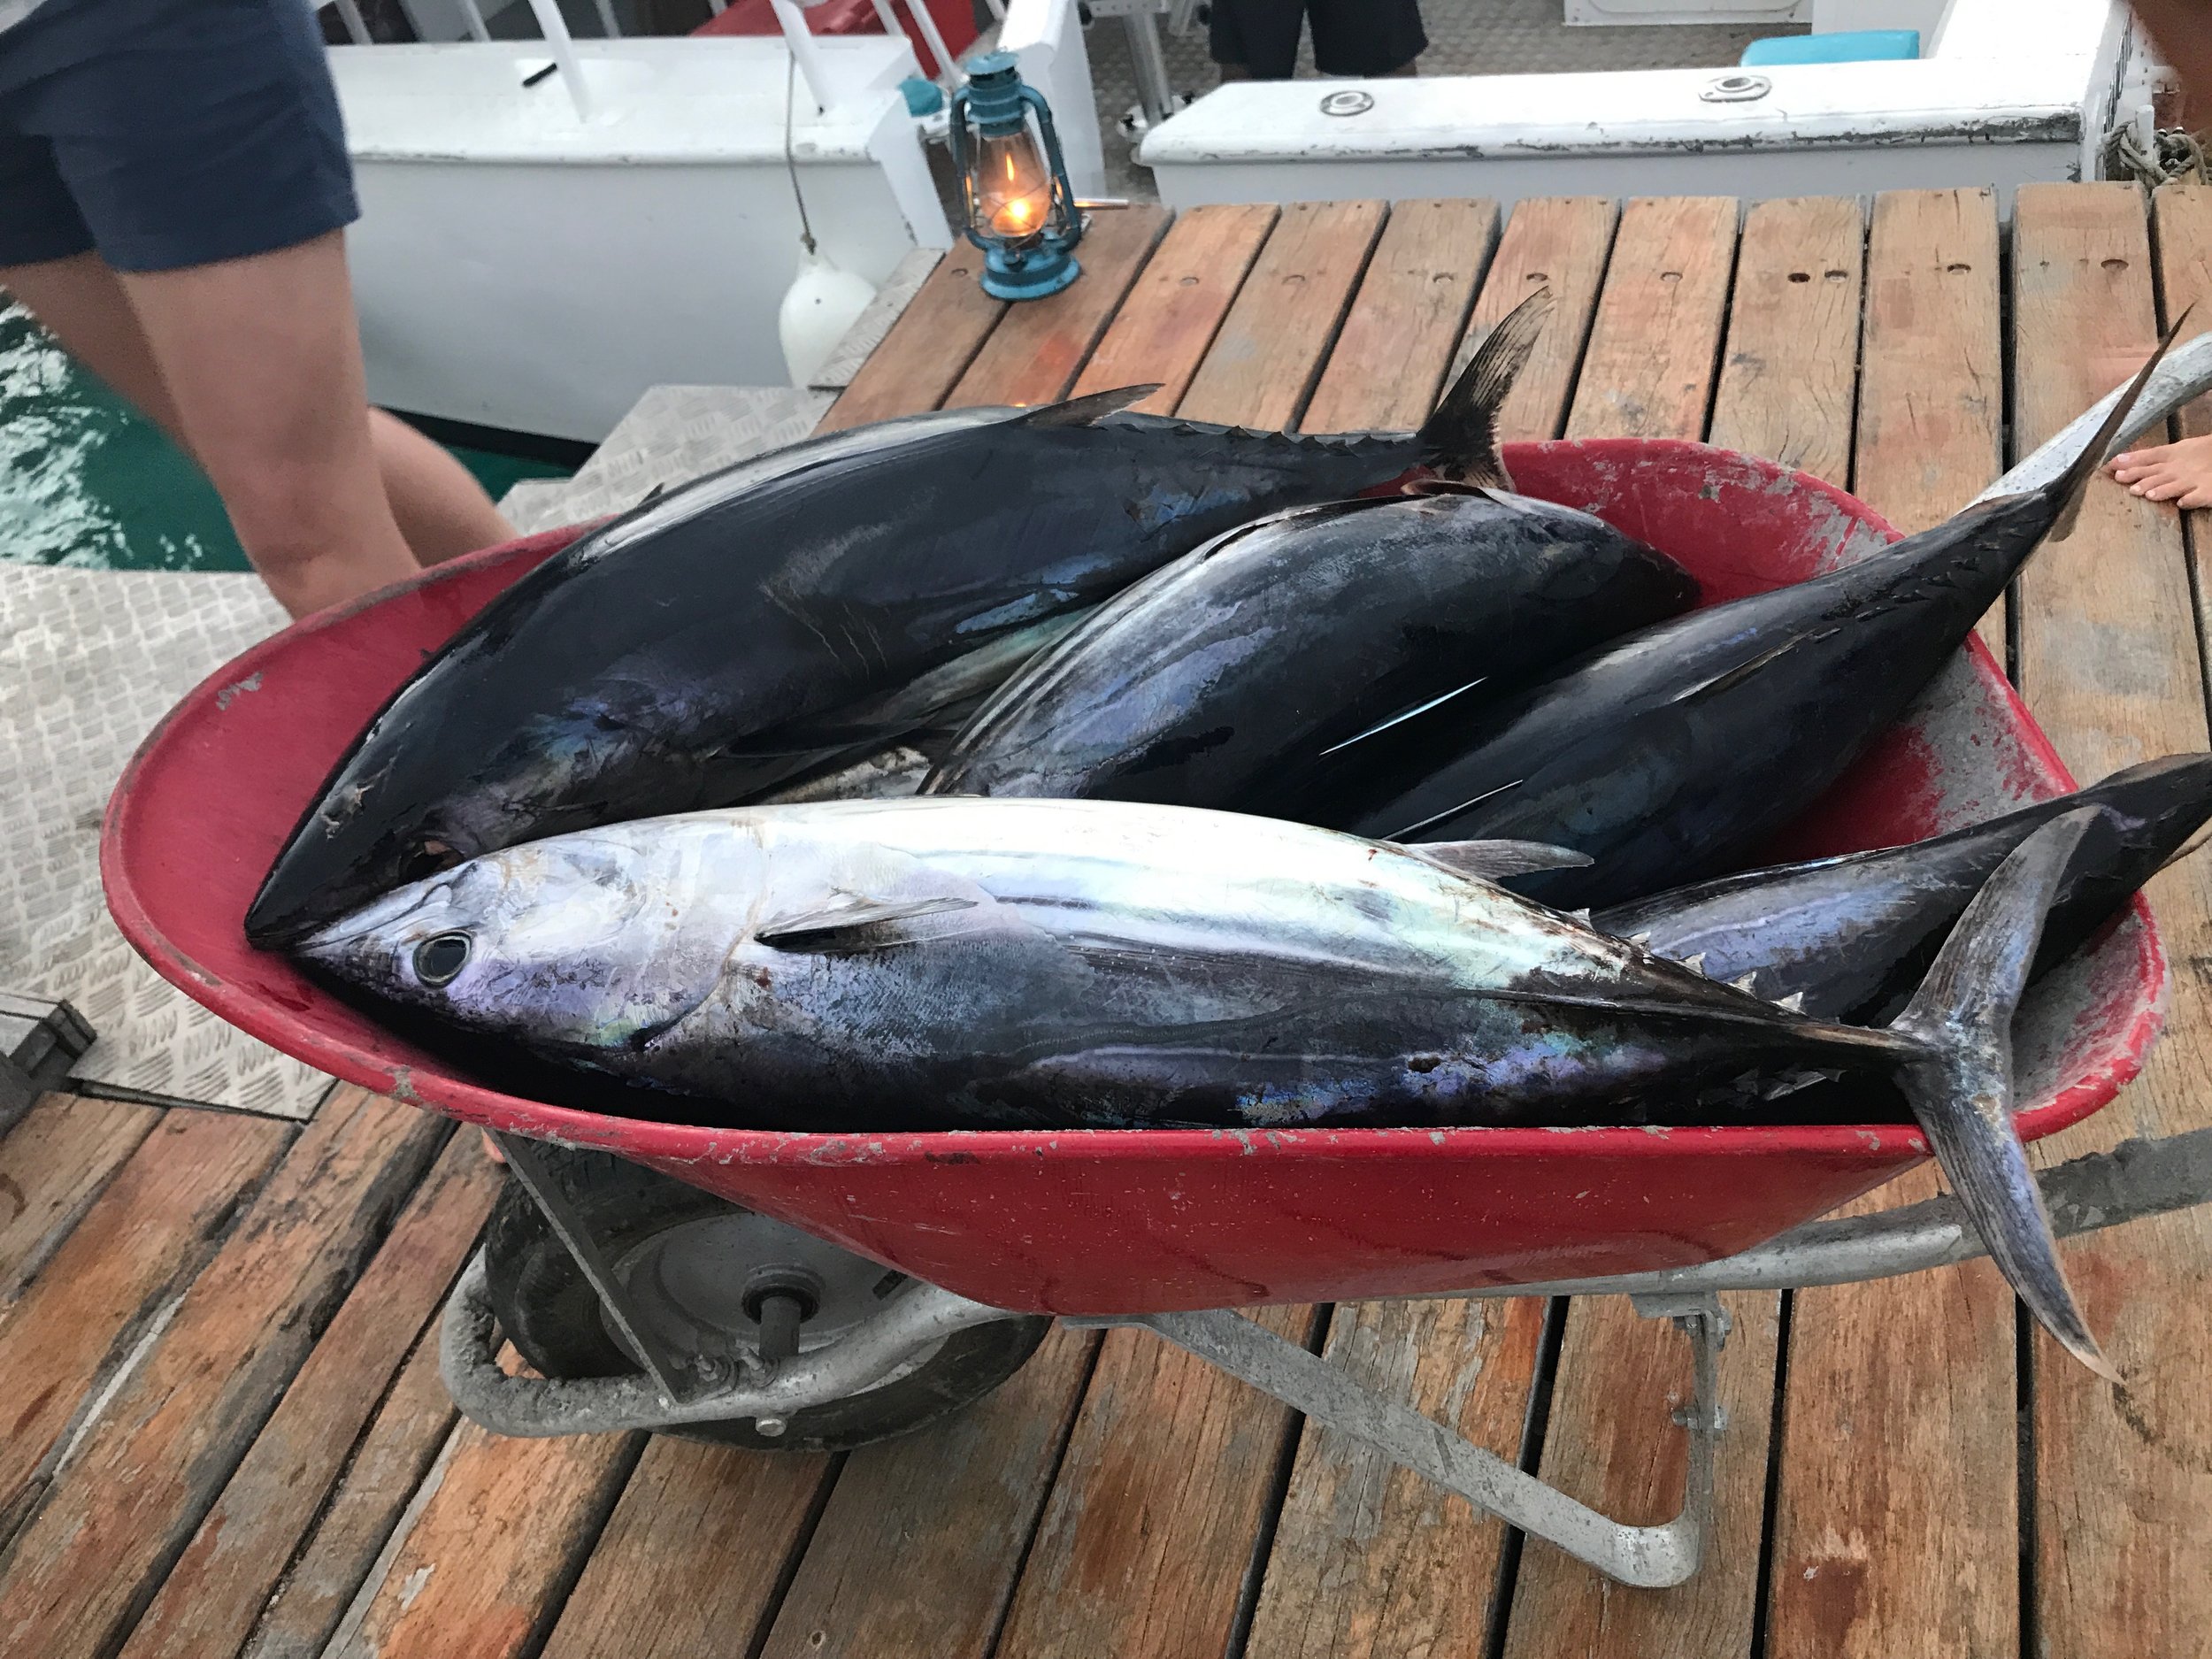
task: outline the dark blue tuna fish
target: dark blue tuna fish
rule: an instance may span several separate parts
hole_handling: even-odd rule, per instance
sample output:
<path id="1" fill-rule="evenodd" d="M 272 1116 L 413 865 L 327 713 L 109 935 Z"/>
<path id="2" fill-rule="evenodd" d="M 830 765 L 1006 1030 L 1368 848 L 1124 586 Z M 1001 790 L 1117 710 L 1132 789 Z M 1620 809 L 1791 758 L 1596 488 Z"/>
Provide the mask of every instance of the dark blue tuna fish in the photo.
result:
<path id="1" fill-rule="evenodd" d="M 1486 703 L 1596 645 L 1685 611 L 1696 598 L 1696 583 L 1670 559 L 1586 512 L 1507 493 L 1479 490 L 1339 503 L 1287 511 L 1228 533 L 1125 591 L 1007 680 L 960 733 L 925 787 L 926 792 L 1106 798 L 1216 808 L 1309 820 L 1341 797 L 1349 751 L 1377 730 L 1447 703 Z"/>
<path id="2" fill-rule="evenodd" d="M 2158 358 L 2154 357 L 2064 472 L 2044 488 L 1972 505 L 1945 523 L 1829 574 L 1667 621 L 1591 654 L 1542 686 L 1463 719 L 1448 706 L 1380 738 L 1401 787 L 1368 800 L 1348 797 L 1343 814 L 1322 820 L 1362 835 L 1396 841 L 1511 838 L 1560 844 L 1591 855 L 1590 867 L 1548 871 L 1515 881 L 1516 888 L 1559 906 L 1607 906 L 1725 870 L 1809 805 L 1917 695 L 2046 535 L 2063 536 L 2107 446 Z"/>
<path id="3" fill-rule="evenodd" d="M 670 493 L 585 537 L 506 591 L 407 682 L 343 758 L 283 849 L 246 917 L 250 938 L 281 945 L 397 885 L 461 858 L 579 827 L 744 801 L 820 768 L 880 748 L 999 679 L 1071 618 L 1225 529 L 1281 508 L 1358 494 L 1424 465 L 1473 483 L 1494 482 L 1494 412 L 1540 327 L 1549 298 L 1540 292 L 1499 326 L 1418 434 L 1302 436 L 1114 413 L 1148 388 L 1048 406 L 932 415 L 821 439 Z"/>
<path id="4" fill-rule="evenodd" d="M 1735 874 L 1598 912 L 1594 926 L 1773 1001 L 1788 1002 L 1809 1014 L 1863 1024 L 1882 1022 L 1902 1005 L 1969 902 L 2007 856 L 2044 824 L 2081 807 L 2096 808 L 2070 862 L 2047 918 L 2033 972 L 2040 975 L 2089 941 L 2212 815 L 2212 754 L 2175 755 L 2126 769 L 2090 787 L 1917 843 Z"/>

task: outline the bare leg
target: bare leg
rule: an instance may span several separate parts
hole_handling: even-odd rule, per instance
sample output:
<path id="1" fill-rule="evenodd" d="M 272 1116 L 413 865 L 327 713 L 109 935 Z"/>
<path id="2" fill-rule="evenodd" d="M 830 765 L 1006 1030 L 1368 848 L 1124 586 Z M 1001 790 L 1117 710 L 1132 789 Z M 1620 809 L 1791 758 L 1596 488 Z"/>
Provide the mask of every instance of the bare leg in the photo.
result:
<path id="1" fill-rule="evenodd" d="M 166 433 L 184 450 L 199 460 L 122 279 L 94 253 L 87 255 L 0 272 L 0 287 L 11 291 L 86 366 Z M 434 443 L 381 411 L 369 411 L 369 431 L 383 492 L 416 562 L 426 565 L 511 537 L 514 532 L 465 469 Z"/>
<path id="2" fill-rule="evenodd" d="M 380 410 L 370 410 L 371 435 L 385 490 L 400 528 L 417 560 L 426 566 L 461 554 L 514 538 L 518 532 L 501 514 L 472 473 L 446 449 L 399 419 Z"/>
<path id="3" fill-rule="evenodd" d="M 2108 468 L 2118 482 L 2128 487 L 2132 494 L 2157 502 L 2176 501 L 2183 509 L 2212 506 L 2212 436 L 2201 436 L 2124 453 L 2113 458 Z"/>

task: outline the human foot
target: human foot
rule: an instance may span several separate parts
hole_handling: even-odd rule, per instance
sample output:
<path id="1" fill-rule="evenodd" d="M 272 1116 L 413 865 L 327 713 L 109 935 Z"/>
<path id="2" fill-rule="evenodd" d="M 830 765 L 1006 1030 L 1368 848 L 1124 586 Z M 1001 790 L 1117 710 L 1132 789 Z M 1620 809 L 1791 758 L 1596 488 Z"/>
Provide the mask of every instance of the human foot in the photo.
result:
<path id="1" fill-rule="evenodd" d="M 2200 436 L 2173 443 L 2122 453 L 2108 463 L 2107 470 L 2133 494 L 2156 502 L 2175 501 L 2183 508 L 2212 507 L 2212 436 Z"/>

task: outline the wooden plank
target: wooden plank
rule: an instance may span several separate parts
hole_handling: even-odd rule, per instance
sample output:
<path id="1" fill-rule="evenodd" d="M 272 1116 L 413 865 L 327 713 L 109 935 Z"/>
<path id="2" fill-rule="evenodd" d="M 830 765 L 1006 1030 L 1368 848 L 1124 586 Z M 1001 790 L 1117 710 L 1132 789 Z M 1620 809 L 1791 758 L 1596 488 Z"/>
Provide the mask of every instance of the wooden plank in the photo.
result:
<path id="1" fill-rule="evenodd" d="M 1506 1659 L 1678 1655 L 1726 1659 L 1750 1653 L 1777 1345 L 1778 1298 L 1770 1294 L 1723 1296 L 1734 1327 L 1721 1358 L 1721 1394 L 1728 1425 L 1718 1448 L 1715 1526 L 1697 1576 L 1678 1589 L 1653 1592 L 1624 1589 L 1540 1540 L 1530 1540 L 1519 1565 L 1503 1652 Z M 1542 1478 L 1617 1520 L 1649 1525 L 1678 1514 L 1684 1484 L 1686 1438 L 1670 1415 L 1692 1397 L 1690 1346 L 1668 1321 L 1637 1317 L 1625 1297 L 1578 1300 L 1571 1306 L 1540 1472 Z"/>
<path id="2" fill-rule="evenodd" d="M 770 1633 L 761 1659 L 867 1659 L 900 1651 L 927 1655 L 933 1659 L 983 1659 L 1005 1610 L 1087 1379 L 1098 1340 L 1093 1333 L 1059 1327 L 1017 1376 L 992 1396 L 922 1434 L 855 1452 L 848 1458 Z"/>
<path id="3" fill-rule="evenodd" d="M 1400 1653 L 1478 1654 L 1486 1650 L 1505 1529 L 1355 1442 L 1307 1424 L 1270 1554 L 1248 1653 L 1351 1659 Z M 1518 1457 L 1548 1304 L 1520 1301 L 1492 1303 L 1386 1302 L 1338 1308 L 1324 1352 L 1373 1386 L 1458 1427 L 1463 1434 L 1509 1456 Z M 1611 211 L 1586 203 L 1536 203 L 1516 210 L 1522 234 L 1512 259 L 1500 250 L 1475 311 L 1500 318 L 1540 280 L 1563 298 L 1528 371 L 1540 376 L 1536 399 L 1525 404 L 1517 435 L 1549 435 L 1563 410 L 1602 276 Z"/>
<path id="4" fill-rule="evenodd" d="M 1849 484 L 1865 233 L 1859 204 L 1851 198 L 1812 197 L 1767 201 L 1751 206 L 1746 218 L 1724 358 L 1709 441 L 1718 446 L 1760 454 L 1842 487 Z"/>
<path id="5" fill-rule="evenodd" d="M 207 1259 L 226 1216 L 282 1151 L 289 1127 L 267 1119 L 189 1111 L 171 1112 L 148 1134 L 21 1296 L 0 1318 L 0 1374 L 8 1384 L 4 1433 L 0 1433 L 0 1542 L 46 1494 L 50 1463 L 69 1425 L 100 1379 L 123 1363 L 134 1347 L 139 1328 Z M 5 1578 L 0 1578 L 0 1598 L 11 1594 Z"/>
<path id="6" fill-rule="evenodd" d="M 1486 1652 L 1506 1526 L 1356 1441 L 1308 1421 L 1302 1434 L 1288 1493 L 1271 1548 L 1247 1653 L 1271 1659 L 1379 1659 L 1385 1655 L 1479 1655 Z M 1517 1461 L 1548 1303 L 1535 1300 L 1363 1303 L 1336 1309 L 1324 1355 L 1370 1389 L 1406 1402 L 1511 1461 Z"/>
<path id="7" fill-rule="evenodd" d="M 236 1650 L 245 1640 L 360 1434 L 419 1335 L 435 1314 L 488 1215 L 501 1180 L 478 1135 L 456 1134 L 331 1322 L 122 1649 L 124 1659 L 184 1658 Z"/>
<path id="8" fill-rule="evenodd" d="M 1109 1331 L 996 1652 L 996 1659 L 1217 1659 L 1225 1651 L 1242 1585 L 1272 1489 L 1290 1412 L 1148 1332 Z M 1316 1315 L 1310 1308 L 1273 1308 L 1258 1313 L 1260 1322 L 1294 1342 L 1309 1340 Z"/>
<path id="9" fill-rule="evenodd" d="M 52 1655 L 113 1652 L 236 1467 L 380 1234 L 442 1141 L 449 1125 L 412 1108 L 342 1088 L 322 1105 L 210 1264 L 185 1294 L 166 1329 L 125 1383 L 17 1540 L 0 1584 L 12 1641 L 25 1652 Z"/>
<path id="10" fill-rule="evenodd" d="M 983 254 L 963 241 L 948 252 L 817 426 L 818 432 L 833 432 L 938 406 L 953 388 L 1009 308 L 1008 303 L 991 298 L 979 286 Z"/>
<path id="11" fill-rule="evenodd" d="M 524 1440 L 501 1438 L 465 1419 L 429 1479 L 426 1499 L 409 1526 L 326 1648 L 327 1659 L 517 1659 L 537 1651 L 644 1447 L 643 1433 Z M 721 1570 L 743 1575 L 752 1563 L 728 1560 Z M 659 1610 L 639 1608 L 637 1624 L 646 1628 Z"/>
<path id="12" fill-rule="evenodd" d="M 1410 430 L 1422 423 L 1437 399 L 1498 235 L 1498 207 L 1489 200 L 1433 200 L 1395 203 L 1301 426 L 1307 432 Z"/>
<path id="13" fill-rule="evenodd" d="M 1611 200 L 1596 198 L 1535 198 L 1515 205 L 1453 364 L 1454 374 L 1464 366 L 1484 337 L 1516 306 L 1540 287 L 1550 289 L 1555 307 L 1551 319 L 1501 413 L 1501 433 L 1509 440 L 1551 440 L 1563 433 L 1614 238 L 1616 210 Z"/>
<path id="14" fill-rule="evenodd" d="M 1718 1448 L 1714 1525 L 1699 1576 L 1678 1589 L 1655 1594 L 1620 1591 L 1552 1547 L 1532 1541 L 1521 1562 L 1507 1627 L 1506 1659 L 1554 1655 L 1748 1654 L 1755 1620 L 1780 1310 L 1777 1295 L 1724 1297 L 1735 1329 L 1721 1358 L 1721 1388 L 1729 1426 Z M 1624 1298 L 1578 1301 L 1570 1307 L 1540 1470 L 1543 1477 L 1620 1520 L 1655 1522 L 1679 1509 L 1686 1438 L 1671 1426 L 1670 1409 L 1690 1395 L 1690 1345 L 1665 1323 L 1640 1319 Z M 1652 436 L 1698 437 L 1705 403 L 1695 375 L 1716 368 L 1702 336 L 1683 344 L 1675 334 L 1703 328 L 1711 295 L 1724 292 L 1731 252 L 1718 239 L 1734 233 L 1732 204 L 1661 204 L 1662 211 L 1624 215 L 1576 401 L 1576 426 L 1588 430 L 1586 410 L 1613 409 Z M 1794 204 L 1777 210 L 1759 239 L 1745 246 L 1741 308 L 1798 303 L 1787 275 L 1801 267 L 1805 238 L 1832 248 L 1841 223 L 1832 206 Z M 1715 413 L 1744 448 L 1771 452 L 1801 426 L 1801 414 L 1756 377 L 1742 375 L 1719 390 Z M 1855 332 L 1832 328 L 1814 358 L 1807 342 L 1791 347 L 1796 373 L 1842 390 L 1819 442 L 1831 445 L 1850 402 Z M 1770 319 L 1739 313 L 1731 330 L 1744 340 L 1777 340 Z M 1650 329 L 1651 369 L 1632 369 L 1637 330 Z M 1616 403 L 1601 376 L 1618 376 L 1632 389 Z"/>
<path id="15" fill-rule="evenodd" d="M 1907 534 L 1935 525 L 1959 510 L 2001 469 L 2003 429 L 1999 227 L 1993 191 L 1983 190 L 1891 191 L 1876 202 L 1868 254 L 1863 374 L 1859 396 L 1855 490 Z"/>
<path id="16" fill-rule="evenodd" d="M 0 1143 L 0 1307 L 14 1299 L 25 1282 L 52 1253 L 105 1184 L 130 1156 L 163 1115 L 157 1108 L 56 1094 L 41 1098 Z"/>
<path id="17" fill-rule="evenodd" d="M 353 1455 L 299 1556 L 287 1569 L 243 1654 L 243 1659 L 318 1659 L 450 1433 L 457 1416 L 438 1371 L 438 1331 L 434 1324 L 418 1341 Z"/>
<path id="18" fill-rule="evenodd" d="M 1769 1588 L 1769 1650 L 1878 1656 L 1933 1644 L 1947 1652 L 2008 1653 L 2019 1647 L 2014 1299 L 1986 1261 L 1904 1279 L 1805 1291 L 1793 1298 Z M 1932 191 L 1888 194 L 1877 202 L 1869 258 L 1871 294 L 1864 338 L 1855 472 L 1857 493 L 1908 532 L 1940 521 L 1996 475 L 2001 436 L 1996 223 L 1990 191 Z M 1939 1190 L 1933 1169 L 1918 1170 L 1853 1205 L 1852 1213 L 1916 1202 Z"/>
<path id="19" fill-rule="evenodd" d="M 1861 388 L 1860 426 L 1884 471 L 1878 481 L 1885 516 L 1907 533 L 1939 522 L 1963 506 L 2001 468 L 2004 440 L 2000 237 L 1994 192 L 1985 189 L 1893 192 L 1878 201 L 1870 247 L 1865 332 L 1870 356 L 1881 348 Z M 1977 628 L 2001 665 L 2008 662 L 2007 601 L 1999 601 Z"/>
<path id="20" fill-rule="evenodd" d="M 828 1455 L 752 1452 L 656 1436 L 644 1452 L 543 1649 L 545 1659 L 693 1659 L 710 1653 L 749 1654 L 756 1650 L 784 1577 L 780 1570 L 798 1543 L 834 1463 Z M 887 1557 L 874 1563 L 877 1572 L 895 1580 L 914 1571 L 912 1561 Z"/>
<path id="21" fill-rule="evenodd" d="M 945 400 L 946 407 L 1047 403 L 1064 396 L 1168 227 L 1172 215 L 1156 206 L 1134 206 L 1125 210 L 1098 210 L 1079 250 L 1080 277 L 1060 294 L 1013 305 Z"/>
<path id="22" fill-rule="evenodd" d="M 2032 1581 L 2038 1651 L 2052 1659 L 2203 1651 L 2212 1610 L 2212 1417 L 2205 1412 L 2203 1379 L 2212 1365 L 2212 1329 L 2202 1315 L 2203 1286 L 2212 1274 L 2212 1214 L 2200 1209 L 2093 1235 L 2066 1247 L 2066 1264 L 2092 1328 L 2127 1382 L 2118 1389 L 2097 1380 L 2038 1333 L 2032 1351 L 2036 1555 Z M 2074 535 L 2038 552 L 2021 578 L 2020 664 L 2028 703 L 2071 767 L 2086 778 L 2164 752 L 2206 748 L 2204 695 L 2178 518 L 2105 480 L 2093 484 Z M 2139 196 L 2132 186 L 2024 187 L 2015 207 L 2015 430 L 2022 451 L 2047 439 L 2151 346 L 2155 326 L 2151 257 Z M 2205 1086 L 2212 1001 L 2202 964 L 2212 960 L 2212 866 L 2198 856 L 2154 879 L 2148 889 L 2174 971 L 2165 1033 L 2136 1084 L 2085 1125 L 2039 1144 L 2038 1162 L 2052 1162 L 2131 1137 L 2176 1133 L 2212 1122 Z M 2207 234 L 2200 198 L 2177 196 L 2159 216 L 2170 305 L 2186 301 Z"/>
<path id="23" fill-rule="evenodd" d="M 1207 205 L 1182 212 L 1155 253 L 1096 348 L 1070 395 L 1079 396 L 1129 386 L 1157 382 L 1160 390 L 1135 407 L 1150 412 L 1174 412 L 1275 222 L 1278 210 L 1271 205 Z"/>
<path id="24" fill-rule="evenodd" d="M 1218 1656 L 1228 1640 L 1279 1471 L 1289 1413 L 1146 1332 L 1109 1331 L 996 1649 L 997 1659 L 1080 1659 L 1091 1655 Z M 1205 417 L 1248 426 L 1294 406 L 1311 385 L 1333 342 L 1308 320 L 1285 334 L 1304 349 L 1248 349 L 1243 327 L 1223 333 L 1229 355 L 1217 367 L 1210 353 L 1193 384 L 1205 386 Z M 1285 212 L 1291 233 L 1281 257 L 1263 262 L 1268 271 L 1340 273 L 1348 295 L 1375 235 L 1375 216 L 1363 212 Z M 1256 1315 L 1265 1325 L 1296 1341 L 1308 1340 L 1317 1315 L 1310 1308 L 1271 1308 Z M 1316 306 L 1334 323 L 1341 304 Z"/>
<path id="25" fill-rule="evenodd" d="M 1739 211 L 1733 197 L 1671 197 L 1633 199 L 1624 208 L 1566 430 L 1569 436 L 1702 437 L 1729 296 Z"/>
<path id="26" fill-rule="evenodd" d="M 1189 419 L 1287 431 L 1297 424 L 1382 227 L 1387 209 L 1382 202 L 1294 203 L 1286 206 L 1177 411 Z"/>

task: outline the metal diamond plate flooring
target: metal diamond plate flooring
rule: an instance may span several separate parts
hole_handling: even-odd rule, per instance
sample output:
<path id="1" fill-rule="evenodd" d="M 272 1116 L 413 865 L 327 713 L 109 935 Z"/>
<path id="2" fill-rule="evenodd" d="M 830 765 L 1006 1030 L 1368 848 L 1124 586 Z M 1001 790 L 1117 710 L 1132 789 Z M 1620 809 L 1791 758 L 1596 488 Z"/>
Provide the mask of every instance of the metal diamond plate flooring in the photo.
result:
<path id="1" fill-rule="evenodd" d="M 283 625 L 282 613 L 251 575 L 85 571 L 0 564 L 0 800 L 7 803 L 4 865 L 0 865 L 0 986 L 70 1002 L 99 1034 L 72 1075 L 91 1087 L 301 1118 L 310 1114 L 331 1080 L 229 1026 L 167 985 L 135 956 L 107 918 L 96 871 L 99 824 L 111 787 L 141 738 L 184 692 L 240 650 Z"/>
<path id="2" fill-rule="evenodd" d="M 565 480 L 526 480 L 516 486 L 500 504 L 518 530 L 529 533 L 626 511 L 657 486 L 673 486 L 807 436 L 834 399 L 835 392 L 811 388 L 662 386 L 649 388 L 573 478 Z"/>

